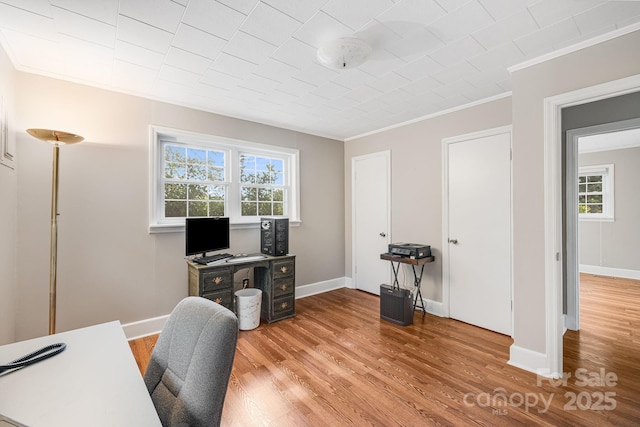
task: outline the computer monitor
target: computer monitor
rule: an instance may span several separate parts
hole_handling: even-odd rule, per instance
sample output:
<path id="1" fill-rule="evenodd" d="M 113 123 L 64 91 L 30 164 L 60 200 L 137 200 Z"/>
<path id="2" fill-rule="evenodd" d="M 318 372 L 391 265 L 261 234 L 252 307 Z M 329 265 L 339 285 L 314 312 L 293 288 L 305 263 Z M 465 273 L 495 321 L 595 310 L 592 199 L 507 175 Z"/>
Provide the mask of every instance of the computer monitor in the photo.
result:
<path id="1" fill-rule="evenodd" d="M 205 257 L 207 252 L 222 250 L 230 248 L 229 237 L 229 217 L 199 217 L 197 218 L 186 218 L 185 223 L 185 232 L 186 256 L 200 254 Z"/>

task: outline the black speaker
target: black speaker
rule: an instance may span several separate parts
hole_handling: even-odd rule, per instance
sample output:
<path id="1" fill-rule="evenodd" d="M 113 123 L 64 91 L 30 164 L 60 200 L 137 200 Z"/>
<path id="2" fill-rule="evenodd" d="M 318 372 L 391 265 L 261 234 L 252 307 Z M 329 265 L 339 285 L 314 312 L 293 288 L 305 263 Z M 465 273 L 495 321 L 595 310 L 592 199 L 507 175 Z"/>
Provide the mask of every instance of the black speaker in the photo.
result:
<path id="1" fill-rule="evenodd" d="M 261 253 L 276 256 L 286 255 L 289 251 L 288 247 L 289 227 L 289 218 L 261 218 Z"/>
<path id="2" fill-rule="evenodd" d="M 410 291 L 406 289 L 395 289 L 391 286 L 383 284 L 380 287 L 380 317 L 383 319 L 396 324 L 404 326 L 413 324 L 413 312 L 412 295 Z"/>

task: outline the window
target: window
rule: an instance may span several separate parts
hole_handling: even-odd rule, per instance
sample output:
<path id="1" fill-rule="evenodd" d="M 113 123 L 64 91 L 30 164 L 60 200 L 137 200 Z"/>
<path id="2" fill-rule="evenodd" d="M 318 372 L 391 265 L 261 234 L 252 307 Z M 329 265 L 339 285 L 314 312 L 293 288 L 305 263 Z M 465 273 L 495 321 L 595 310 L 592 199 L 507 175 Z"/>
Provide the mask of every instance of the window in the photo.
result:
<path id="1" fill-rule="evenodd" d="M 614 189 L 613 185 L 614 181 L 614 166 L 611 164 L 607 165 L 601 165 L 580 167 L 578 177 L 578 211 L 580 219 L 609 220 L 614 220 Z"/>
<path id="2" fill-rule="evenodd" d="M 299 221 L 298 150 L 265 145 L 219 137 L 156 127 L 152 127 L 151 147 L 150 232 L 182 231 L 185 217 L 229 216 L 234 227 L 257 225 L 261 216 L 282 216 L 290 218 L 290 223 Z"/>

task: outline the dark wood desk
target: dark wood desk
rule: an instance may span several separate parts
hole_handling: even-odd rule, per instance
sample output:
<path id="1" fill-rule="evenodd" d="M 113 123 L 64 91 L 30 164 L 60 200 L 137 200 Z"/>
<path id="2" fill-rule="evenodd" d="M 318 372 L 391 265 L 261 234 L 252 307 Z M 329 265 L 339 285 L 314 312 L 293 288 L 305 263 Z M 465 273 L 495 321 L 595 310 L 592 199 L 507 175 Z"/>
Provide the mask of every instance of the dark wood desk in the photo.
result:
<path id="1" fill-rule="evenodd" d="M 398 275 L 400 264 L 407 264 L 411 265 L 414 276 L 415 298 L 414 297 L 413 309 L 415 310 L 419 298 L 421 303 L 420 307 L 425 314 L 426 312 L 426 308 L 422 299 L 421 290 L 421 282 L 425 264 L 429 263 L 434 261 L 435 257 L 433 256 L 415 259 L 416 258 L 405 257 L 388 253 L 384 253 L 380 255 L 381 260 L 386 260 L 391 262 L 394 277 L 393 284 L 394 289 L 399 289 Z M 419 274 L 416 270 L 416 266 L 420 267 Z M 395 261 L 398 264 L 394 264 Z"/>

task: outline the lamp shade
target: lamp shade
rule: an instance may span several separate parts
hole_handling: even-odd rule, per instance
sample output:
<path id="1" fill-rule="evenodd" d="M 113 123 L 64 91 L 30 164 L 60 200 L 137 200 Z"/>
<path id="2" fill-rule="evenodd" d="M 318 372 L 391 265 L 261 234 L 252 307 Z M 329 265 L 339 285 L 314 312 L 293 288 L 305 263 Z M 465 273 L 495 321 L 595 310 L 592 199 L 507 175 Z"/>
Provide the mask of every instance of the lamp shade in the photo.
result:
<path id="1" fill-rule="evenodd" d="M 56 130 L 42 129 L 27 129 L 27 133 L 36 138 L 44 141 L 62 144 L 72 144 L 81 142 L 85 139 L 83 137 L 78 135 L 66 132 Z"/>
<path id="2" fill-rule="evenodd" d="M 325 44 L 318 49 L 317 54 L 318 61 L 324 66 L 335 69 L 346 69 L 356 67 L 365 62 L 372 50 L 370 46 L 362 40 L 354 37 L 343 37 Z"/>

